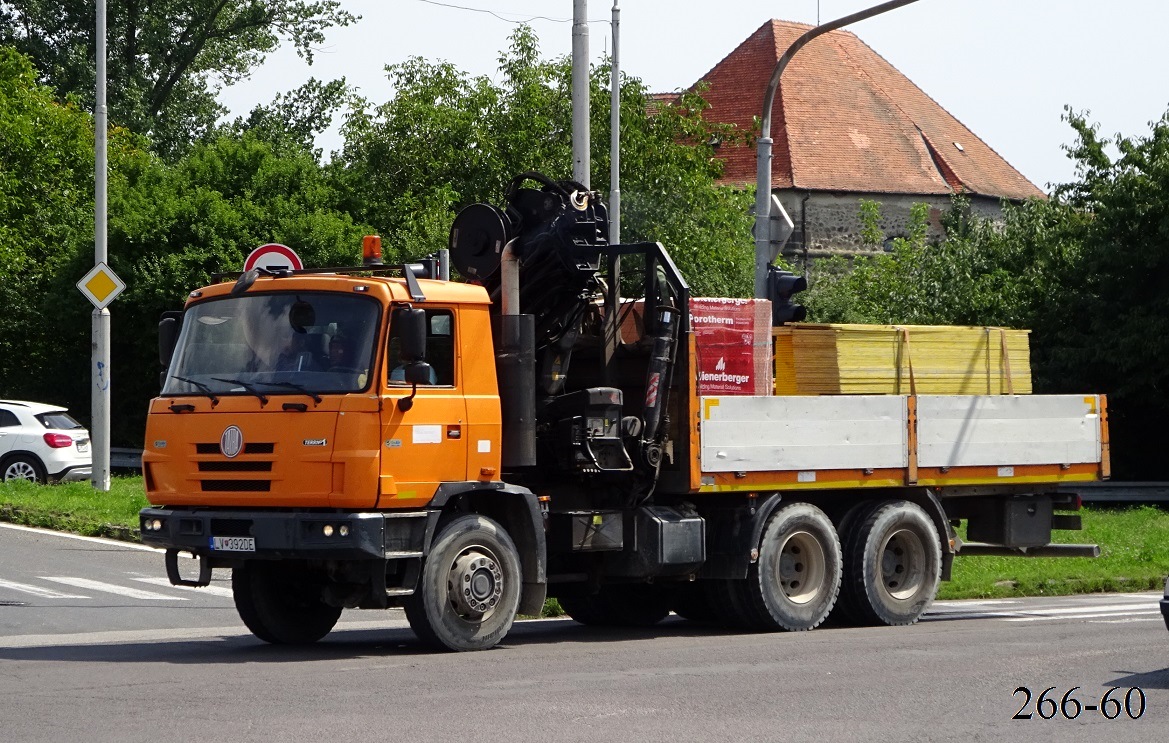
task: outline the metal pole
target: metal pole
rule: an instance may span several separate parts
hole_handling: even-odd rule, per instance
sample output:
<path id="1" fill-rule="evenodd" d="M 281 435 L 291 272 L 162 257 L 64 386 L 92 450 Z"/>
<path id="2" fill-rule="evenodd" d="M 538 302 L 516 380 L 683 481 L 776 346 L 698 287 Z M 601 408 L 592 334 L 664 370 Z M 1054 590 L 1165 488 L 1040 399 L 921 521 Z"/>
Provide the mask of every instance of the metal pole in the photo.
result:
<path id="1" fill-rule="evenodd" d="M 590 187 L 590 134 L 589 130 L 590 118 L 589 94 L 590 90 L 589 71 L 589 55 L 587 9 L 587 0 L 574 0 L 574 11 L 572 31 L 572 105 L 573 179 L 588 188 Z"/>
<path id="2" fill-rule="evenodd" d="M 614 0 L 612 11 L 612 47 L 611 70 L 611 162 L 610 215 L 610 243 L 621 244 L 620 221 L 620 83 L 619 40 L 620 10 L 618 6 L 618 0 Z"/>
<path id="3" fill-rule="evenodd" d="M 621 244 L 620 221 L 620 100 L 619 30 L 620 18 L 618 0 L 614 0 L 612 11 L 611 102 L 610 174 L 609 231 L 609 240 L 612 245 Z M 612 254 L 608 260 L 609 290 L 606 300 L 606 321 L 604 326 L 603 369 L 602 381 L 607 385 L 612 383 L 616 350 L 619 343 L 618 317 L 620 310 L 620 284 L 621 256 Z"/>
<path id="4" fill-rule="evenodd" d="M 917 0 L 892 0 L 841 18 L 810 30 L 795 40 L 778 60 L 773 70 L 764 99 L 760 136 L 757 142 L 757 187 L 755 217 L 755 298 L 766 298 L 767 265 L 770 260 L 770 203 L 772 176 L 771 114 L 780 78 L 787 65 L 797 52 L 813 39 L 823 34 L 915 2 Z"/>
<path id="5" fill-rule="evenodd" d="M 91 375 L 93 383 L 91 394 L 92 485 L 96 490 L 105 492 L 110 490 L 110 337 L 111 317 L 108 309 L 94 310 L 92 314 L 92 362 Z M 96 88 L 95 111 L 95 265 L 107 262 L 107 135 L 106 74 L 106 0 L 96 0 Z"/>

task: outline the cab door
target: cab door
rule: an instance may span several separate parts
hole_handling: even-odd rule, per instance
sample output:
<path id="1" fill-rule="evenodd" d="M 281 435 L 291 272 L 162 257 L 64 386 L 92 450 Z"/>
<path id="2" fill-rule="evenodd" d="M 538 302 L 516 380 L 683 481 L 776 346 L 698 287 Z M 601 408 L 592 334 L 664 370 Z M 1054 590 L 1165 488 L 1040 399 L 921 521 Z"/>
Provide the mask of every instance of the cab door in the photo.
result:
<path id="1" fill-rule="evenodd" d="M 385 380 L 381 418 L 382 434 L 382 463 L 378 508 L 407 508 L 424 506 L 430 501 L 440 482 L 465 481 L 467 463 L 466 422 L 466 404 L 459 369 L 457 347 L 458 313 L 452 308 L 425 308 L 427 333 L 427 360 L 434 372 L 430 383 L 418 385 L 408 410 L 402 411 L 399 401 L 412 395 L 413 386 L 402 379 L 399 340 L 392 323 L 386 350 Z"/>

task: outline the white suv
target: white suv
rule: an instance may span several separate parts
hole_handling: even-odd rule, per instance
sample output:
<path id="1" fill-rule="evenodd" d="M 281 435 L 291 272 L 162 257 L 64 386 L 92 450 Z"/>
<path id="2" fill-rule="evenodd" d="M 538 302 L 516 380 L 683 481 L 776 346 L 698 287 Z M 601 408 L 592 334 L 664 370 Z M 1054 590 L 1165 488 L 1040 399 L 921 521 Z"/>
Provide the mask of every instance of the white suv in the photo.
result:
<path id="1" fill-rule="evenodd" d="M 90 479 L 92 466 L 89 433 L 61 407 L 32 402 L 0 400 L 0 481 L 26 480 L 40 483 L 51 482 L 68 482 Z"/>

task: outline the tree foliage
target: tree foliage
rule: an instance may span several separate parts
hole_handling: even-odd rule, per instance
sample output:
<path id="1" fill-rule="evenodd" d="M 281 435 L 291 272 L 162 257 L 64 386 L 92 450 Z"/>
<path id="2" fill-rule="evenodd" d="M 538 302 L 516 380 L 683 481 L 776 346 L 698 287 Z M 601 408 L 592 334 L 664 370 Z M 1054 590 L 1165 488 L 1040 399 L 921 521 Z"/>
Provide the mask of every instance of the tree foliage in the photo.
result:
<path id="1" fill-rule="evenodd" d="M 403 257 L 444 247 L 453 211 L 475 201 L 500 202 L 508 181 L 518 173 L 535 170 L 558 179 L 571 179 L 571 61 L 541 59 L 532 29 L 519 27 L 499 61 L 499 82 L 466 74 L 449 64 L 417 58 L 386 68 L 396 90 L 393 99 L 376 107 L 361 101 L 351 113 L 345 128 L 346 145 L 335 163 L 349 199 L 348 209 L 361 220 L 380 226 L 391 248 Z M 682 93 L 674 105 L 654 104 L 641 81 L 626 77 L 622 85 L 622 237 L 624 241 L 655 240 L 665 243 L 698 293 L 745 296 L 751 291 L 753 263 L 748 212 L 752 195 L 716 186 L 721 166 L 714 156 L 713 142 L 735 136 L 725 127 L 705 121 L 701 115 L 706 106 L 699 93 Z M 602 65 L 591 72 L 592 188 L 609 191 L 609 69 Z"/>
<path id="2" fill-rule="evenodd" d="M 151 138 L 157 151 L 173 156 L 210 129 L 225 111 L 215 98 L 220 87 L 247 77 L 283 39 L 291 41 L 300 56 L 312 61 L 313 46 L 324 42 L 324 31 L 333 26 L 344 26 L 357 20 L 334 0 L 111 0 L 107 3 L 108 97 L 111 121 Z M 30 57 L 40 72 L 42 81 L 64 96 L 73 96 L 86 110 L 93 110 L 96 68 L 95 3 L 91 0 L 4 0 L 0 2 L 0 45 L 10 45 Z"/>

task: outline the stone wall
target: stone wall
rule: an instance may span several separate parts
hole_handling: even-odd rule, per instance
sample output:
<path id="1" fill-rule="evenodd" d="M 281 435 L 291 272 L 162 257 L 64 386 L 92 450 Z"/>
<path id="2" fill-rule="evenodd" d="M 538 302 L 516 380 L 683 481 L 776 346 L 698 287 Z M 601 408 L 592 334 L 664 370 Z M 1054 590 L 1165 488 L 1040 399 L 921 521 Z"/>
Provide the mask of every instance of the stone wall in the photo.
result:
<path id="1" fill-rule="evenodd" d="M 951 206 L 950 196 L 928 196 L 897 194 L 847 194 L 794 190 L 777 190 L 777 195 L 796 228 L 783 251 L 784 257 L 799 269 L 816 259 L 833 255 L 852 256 L 872 250 L 863 246 L 861 236 L 860 201 L 867 198 L 880 204 L 880 228 L 888 240 L 906 236 L 912 204 L 925 203 L 929 206 L 929 239 L 938 241 L 943 237 L 942 216 Z M 973 195 L 970 199 L 972 213 L 995 220 L 1001 216 L 1000 200 Z M 806 228 L 806 237 L 801 231 Z"/>

